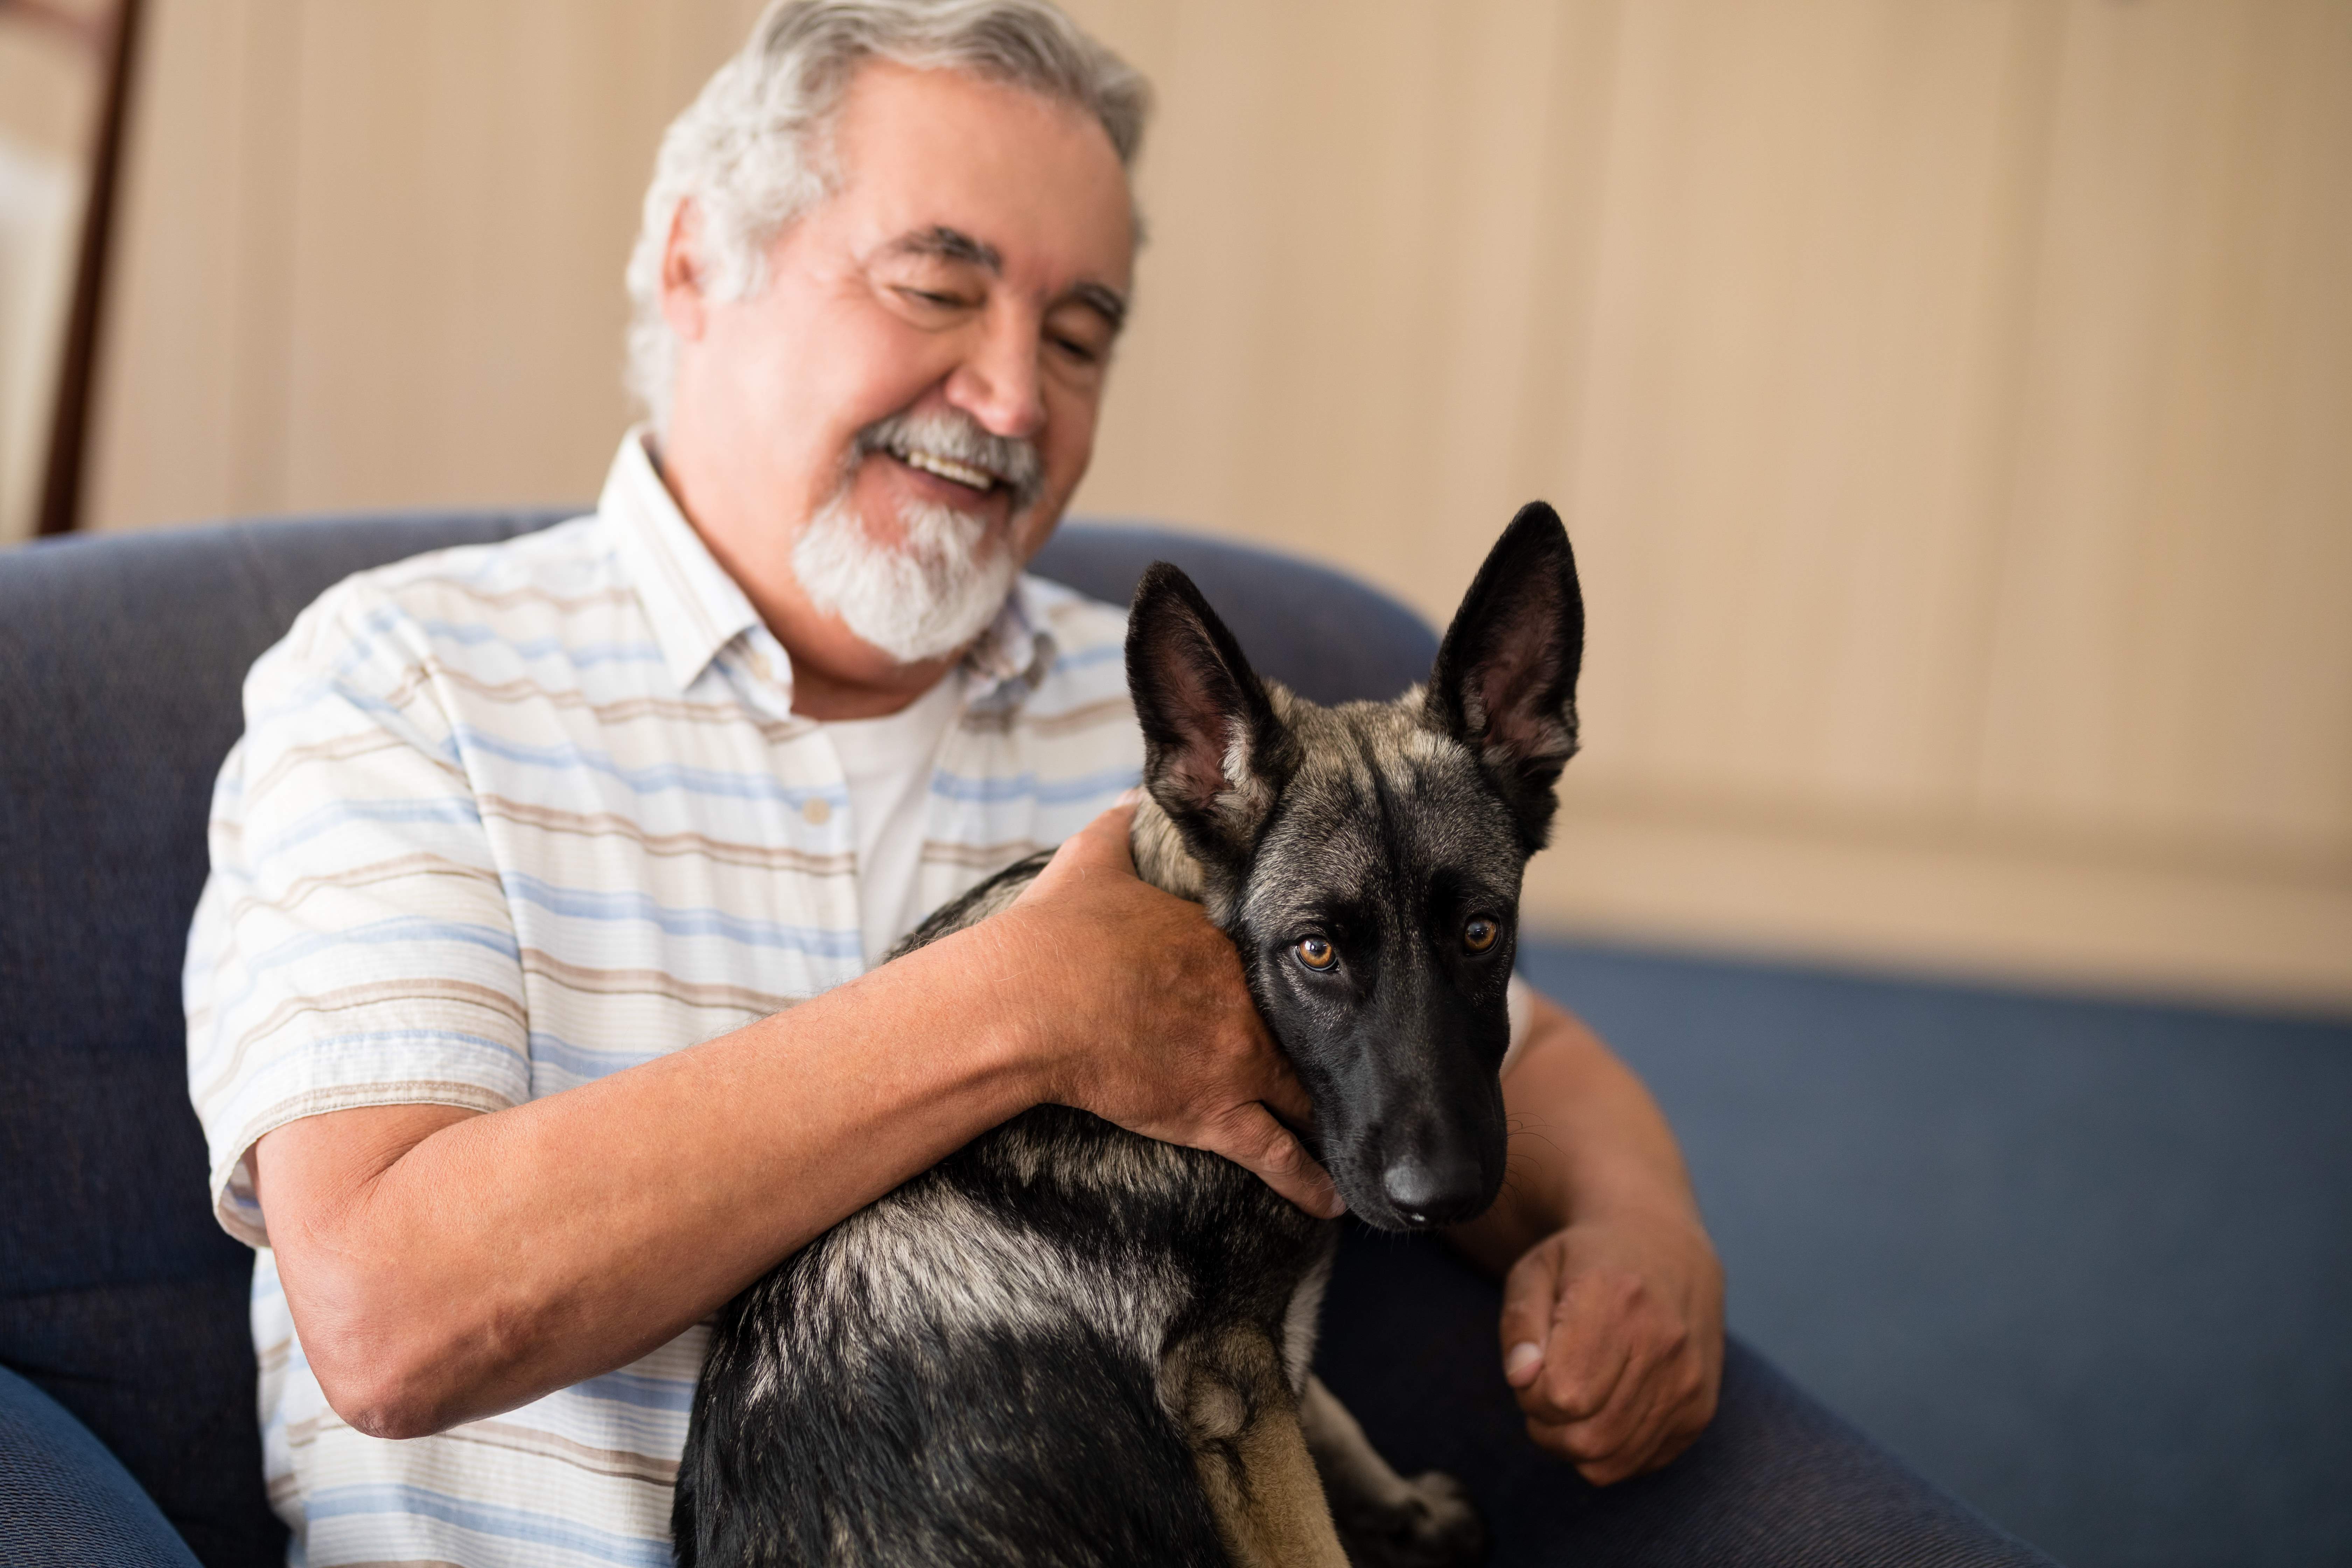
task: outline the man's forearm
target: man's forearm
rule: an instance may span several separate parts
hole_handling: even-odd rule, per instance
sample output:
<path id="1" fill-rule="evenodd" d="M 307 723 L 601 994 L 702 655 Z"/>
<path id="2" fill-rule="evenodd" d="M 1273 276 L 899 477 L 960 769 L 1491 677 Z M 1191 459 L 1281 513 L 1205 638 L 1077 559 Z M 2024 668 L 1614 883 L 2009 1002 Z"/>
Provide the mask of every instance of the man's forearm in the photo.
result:
<path id="1" fill-rule="evenodd" d="M 381 1436 L 412 1436 L 498 1411 L 635 1360 L 709 1313 L 771 1265 L 979 1134 L 1043 1100 L 1078 1106 L 1137 1132 L 1223 1153 L 1317 1214 L 1338 1210 L 1329 1180 L 1273 1113 L 1306 1118 L 1306 1092 L 1265 1033 L 1232 944 L 1195 905 L 1137 880 L 1127 851 L 1132 808 L 1108 811 L 1066 844 L 1012 908 L 785 1013 L 604 1079 L 489 1115 L 413 1103 L 327 1113 L 278 1128 L 256 1150 L 256 1184 L 299 1334 L 330 1405 L 353 1425 Z"/>
<path id="2" fill-rule="evenodd" d="M 1538 995 L 1528 1034 L 1502 1084 L 1510 1129 L 1508 1171 L 1504 1192 L 1487 1214 L 1448 1233 L 1457 1247 L 1499 1275 L 1531 1246 L 1573 1222 L 1619 1215 L 1698 1219 L 1685 1166 L 1666 1121 L 1645 1088 L 1586 1026 L 1553 1003 Z"/>
<path id="3" fill-rule="evenodd" d="M 411 1436 L 505 1409 L 645 1354 L 713 1310 L 760 1272 L 850 1213 L 1039 1099 L 1033 1053 L 1007 929 L 983 924 L 771 1018 L 597 1081 L 488 1116 L 416 1105 L 344 1112 L 290 1124 L 266 1137 L 256 1154 L 257 1182 L 306 1352 L 339 1412 L 378 1436 Z"/>

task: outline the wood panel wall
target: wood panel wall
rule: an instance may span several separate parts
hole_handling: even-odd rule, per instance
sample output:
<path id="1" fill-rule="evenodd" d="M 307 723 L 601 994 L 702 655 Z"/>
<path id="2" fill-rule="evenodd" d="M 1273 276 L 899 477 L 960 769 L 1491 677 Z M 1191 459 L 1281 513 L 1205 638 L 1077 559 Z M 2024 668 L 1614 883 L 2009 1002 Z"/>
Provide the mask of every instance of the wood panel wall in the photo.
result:
<path id="1" fill-rule="evenodd" d="M 1562 508 L 1582 559 L 1592 611 L 1585 733 L 1560 842 L 1531 873 L 1530 914 L 1578 932 L 2344 1009 L 2352 1006 L 2352 5 L 2324 0 L 1785 0 L 1767 7 L 1656 0 L 1075 0 L 1071 9 L 1153 76 L 1162 100 L 1141 184 L 1154 234 L 1084 510 L 1176 520 L 1339 562 L 1442 617 L 1514 506 L 1539 495 Z M 267 510 L 589 496 L 619 426 L 620 272 L 658 130 L 750 22 L 748 0 L 161 0 L 150 50 L 94 500 L 107 527 Z"/>
<path id="2" fill-rule="evenodd" d="M 90 137 L 103 85 L 100 59 L 79 38 L 53 22 L 0 7 L 0 547 L 34 533 L 39 511 L 59 361 L 71 302 Z M 70 16 L 96 9 L 86 2 L 57 9 Z"/>

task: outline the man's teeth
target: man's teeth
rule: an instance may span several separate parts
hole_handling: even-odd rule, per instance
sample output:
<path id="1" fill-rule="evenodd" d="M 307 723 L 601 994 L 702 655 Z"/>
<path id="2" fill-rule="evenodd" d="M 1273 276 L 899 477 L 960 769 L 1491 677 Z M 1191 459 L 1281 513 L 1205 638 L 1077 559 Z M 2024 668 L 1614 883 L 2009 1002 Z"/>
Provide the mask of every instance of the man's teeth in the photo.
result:
<path id="1" fill-rule="evenodd" d="M 975 489 L 987 490 L 995 483 L 994 475 L 931 453 L 918 450 L 906 452 L 901 458 L 908 465 Z"/>

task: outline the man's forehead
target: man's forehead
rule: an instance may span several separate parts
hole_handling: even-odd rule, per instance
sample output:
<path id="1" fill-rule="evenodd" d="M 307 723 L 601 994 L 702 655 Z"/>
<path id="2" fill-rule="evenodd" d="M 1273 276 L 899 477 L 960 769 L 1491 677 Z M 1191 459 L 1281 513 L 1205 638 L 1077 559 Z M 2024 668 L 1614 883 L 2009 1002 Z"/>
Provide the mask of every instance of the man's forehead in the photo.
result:
<path id="1" fill-rule="evenodd" d="M 914 68 L 877 59 L 858 69 L 835 130 L 843 201 L 870 206 L 862 250 L 871 258 L 914 255 L 979 267 L 999 278 L 1022 273 L 1069 293 L 1087 283 L 1120 299 L 1132 261 L 1133 216 L 1125 170 L 1101 125 L 1082 108 L 957 70 Z"/>

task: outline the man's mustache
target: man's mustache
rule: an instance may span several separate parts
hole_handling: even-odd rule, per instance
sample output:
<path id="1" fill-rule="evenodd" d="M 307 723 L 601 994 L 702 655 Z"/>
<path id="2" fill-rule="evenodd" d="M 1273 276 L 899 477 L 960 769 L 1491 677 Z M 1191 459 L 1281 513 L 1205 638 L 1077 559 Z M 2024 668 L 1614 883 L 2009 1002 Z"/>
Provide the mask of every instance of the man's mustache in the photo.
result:
<path id="1" fill-rule="evenodd" d="M 1044 463 L 1034 444 L 1025 438 L 994 436 L 961 409 L 934 409 L 917 412 L 905 410 L 872 423 L 856 433 L 852 464 L 873 453 L 885 452 L 903 461 L 919 452 L 984 473 L 1010 490 L 1013 515 L 1024 513 L 1042 496 L 1045 481 Z"/>

